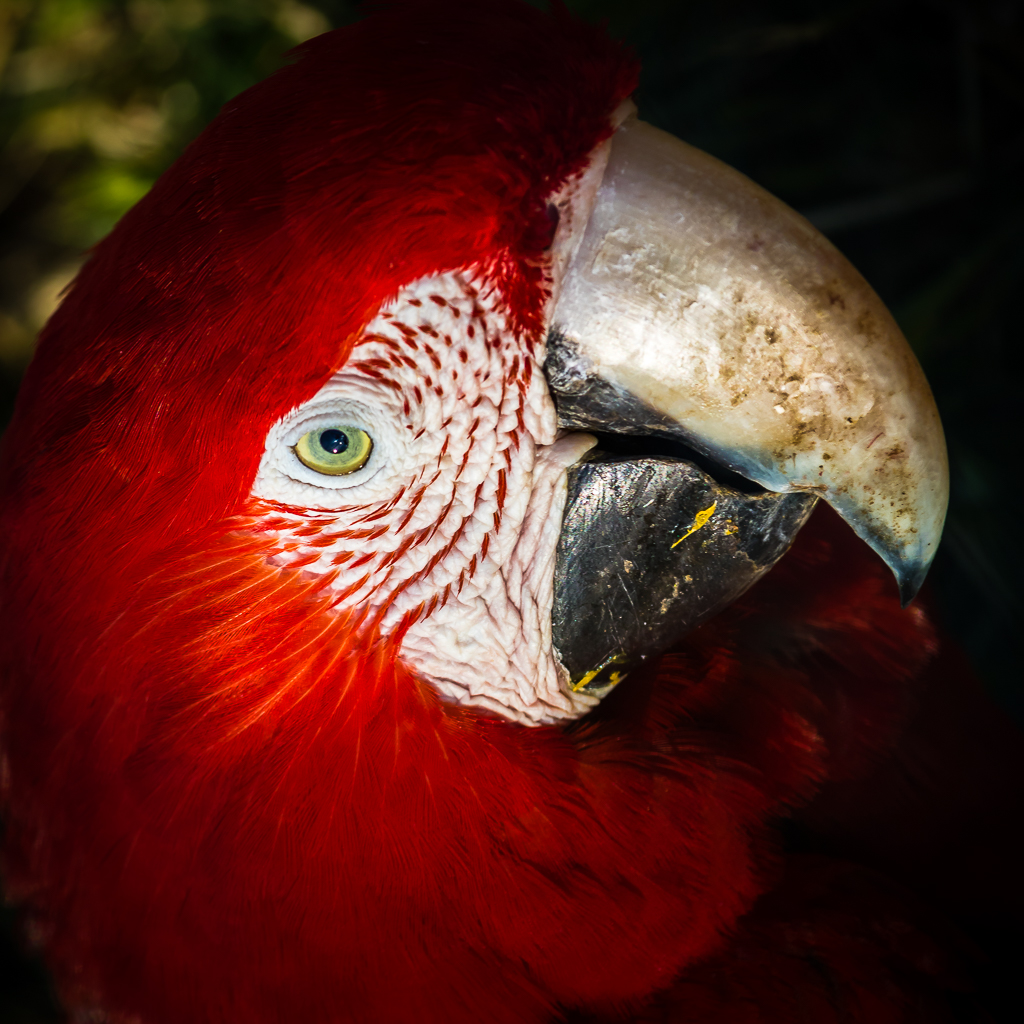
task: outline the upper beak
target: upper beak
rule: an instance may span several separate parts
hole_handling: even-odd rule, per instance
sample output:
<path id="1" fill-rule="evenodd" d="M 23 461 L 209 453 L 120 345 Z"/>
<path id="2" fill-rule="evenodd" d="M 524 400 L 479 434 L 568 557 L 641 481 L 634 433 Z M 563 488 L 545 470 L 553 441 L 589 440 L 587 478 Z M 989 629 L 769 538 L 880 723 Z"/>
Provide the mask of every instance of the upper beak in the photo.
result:
<path id="1" fill-rule="evenodd" d="M 631 117 L 613 135 L 607 166 L 582 237 L 568 262 L 551 318 L 549 377 L 563 425 L 625 432 L 666 431 L 771 492 L 803 492 L 825 499 L 891 567 L 905 604 L 919 589 L 939 543 L 949 495 L 946 451 L 937 409 L 919 364 L 886 307 L 852 265 L 807 221 L 740 173 L 674 137 Z M 607 424 L 617 404 L 623 412 Z"/>
<path id="2" fill-rule="evenodd" d="M 808 222 L 741 174 L 662 131 L 629 117 L 614 133 L 599 188 L 592 169 L 581 188 L 593 205 L 556 267 L 557 293 L 551 315 L 545 371 L 562 427 L 611 434 L 640 434 L 682 441 L 698 454 L 638 446 L 605 440 L 571 471 L 555 573 L 553 641 L 572 688 L 602 695 L 639 661 L 660 651 L 743 592 L 785 552 L 819 497 L 829 503 L 893 570 L 905 605 L 920 587 L 940 539 L 949 494 L 946 452 L 937 410 L 920 366 L 885 306 L 849 262 Z M 702 456 L 767 489 L 767 494 L 701 469 Z"/>

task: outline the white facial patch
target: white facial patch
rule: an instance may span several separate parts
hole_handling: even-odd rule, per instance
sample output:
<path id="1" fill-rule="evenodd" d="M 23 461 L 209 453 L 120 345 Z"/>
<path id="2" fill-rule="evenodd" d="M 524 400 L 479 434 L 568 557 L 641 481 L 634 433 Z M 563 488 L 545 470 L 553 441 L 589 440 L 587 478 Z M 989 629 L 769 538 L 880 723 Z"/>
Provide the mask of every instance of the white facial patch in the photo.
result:
<path id="1" fill-rule="evenodd" d="M 572 693 L 551 648 L 554 561 L 566 495 L 566 471 L 595 441 L 587 434 L 557 437 L 555 409 L 539 366 L 544 355 L 513 335 L 488 294 L 468 275 L 451 273 L 413 283 L 369 325 L 343 368 L 311 399 L 272 427 L 252 494 L 263 502 L 261 528 L 276 537 L 275 563 L 322 576 L 336 596 L 336 607 L 363 611 L 385 634 L 403 627 L 402 658 L 448 700 L 486 709 L 526 725 L 576 718 L 596 703 L 594 696 Z M 346 426 L 368 433 L 373 447 L 363 466 L 343 475 L 327 475 L 302 463 L 295 449 L 303 435 Z"/>

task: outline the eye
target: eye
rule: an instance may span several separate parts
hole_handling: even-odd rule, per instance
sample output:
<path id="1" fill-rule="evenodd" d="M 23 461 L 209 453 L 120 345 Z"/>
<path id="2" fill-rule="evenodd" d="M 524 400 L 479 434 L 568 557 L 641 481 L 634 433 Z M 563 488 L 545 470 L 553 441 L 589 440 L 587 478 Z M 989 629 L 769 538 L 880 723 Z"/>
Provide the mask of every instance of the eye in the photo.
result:
<path id="1" fill-rule="evenodd" d="M 316 472 L 332 476 L 341 476 L 355 472 L 365 465 L 373 449 L 373 442 L 369 434 L 361 428 L 349 425 L 340 425 L 317 428 L 304 434 L 293 447 L 296 455 L 303 464 Z"/>

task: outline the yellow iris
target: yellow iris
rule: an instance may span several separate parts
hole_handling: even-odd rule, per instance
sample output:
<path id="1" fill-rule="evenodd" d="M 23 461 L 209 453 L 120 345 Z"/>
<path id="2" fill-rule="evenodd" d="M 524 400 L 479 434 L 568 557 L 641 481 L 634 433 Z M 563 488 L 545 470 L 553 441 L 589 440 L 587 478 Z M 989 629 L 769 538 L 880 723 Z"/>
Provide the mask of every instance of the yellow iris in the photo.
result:
<path id="1" fill-rule="evenodd" d="M 349 425 L 341 425 L 318 428 L 308 432 L 301 437 L 294 447 L 295 454 L 305 466 L 319 473 L 334 476 L 347 475 L 365 466 L 374 446 L 371 437 L 363 429 Z"/>

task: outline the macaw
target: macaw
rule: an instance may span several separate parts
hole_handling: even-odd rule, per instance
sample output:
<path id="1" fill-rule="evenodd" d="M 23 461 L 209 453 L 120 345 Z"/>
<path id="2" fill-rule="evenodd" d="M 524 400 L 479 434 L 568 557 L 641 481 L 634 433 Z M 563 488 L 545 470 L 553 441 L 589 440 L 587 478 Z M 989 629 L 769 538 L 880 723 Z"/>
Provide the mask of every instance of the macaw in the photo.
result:
<path id="1" fill-rule="evenodd" d="M 290 64 L 234 100 L 93 252 L 43 333 L 4 443 L 2 721 L 5 882 L 77 1019 L 151 1024 L 271 1022 L 830 1021 L 947 1020 L 943 993 L 961 986 L 957 944 L 907 890 L 823 847 L 795 850 L 779 824 L 797 813 L 841 847 L 871 774 L 883 763 L 942 642 L 915 595 L 938 543 L 946 502 L 945 446 L 928 385 L 894 322 L 862 278 L 810 225 L 733 169 L 636 119 L 634 59 L 596 27 L 511 0 L 453 3 L 397 2 L 301 46 Z"/>

